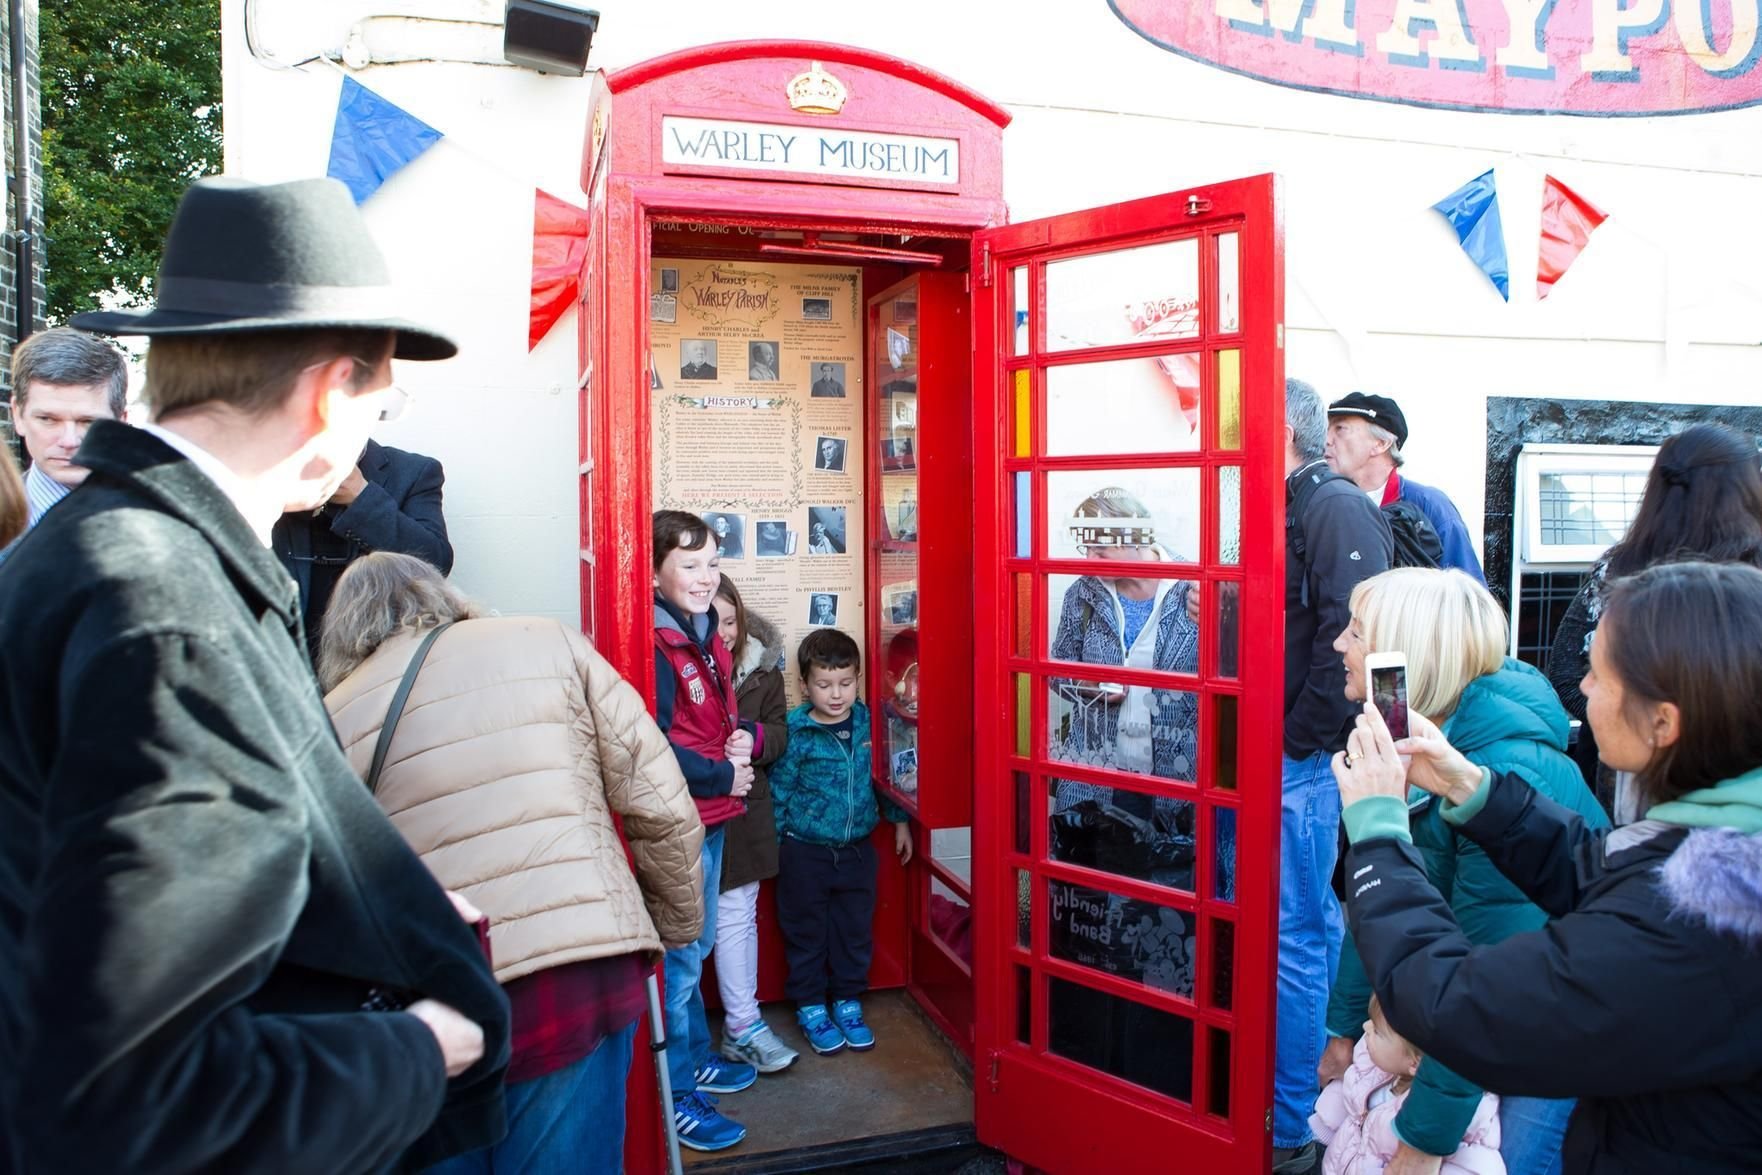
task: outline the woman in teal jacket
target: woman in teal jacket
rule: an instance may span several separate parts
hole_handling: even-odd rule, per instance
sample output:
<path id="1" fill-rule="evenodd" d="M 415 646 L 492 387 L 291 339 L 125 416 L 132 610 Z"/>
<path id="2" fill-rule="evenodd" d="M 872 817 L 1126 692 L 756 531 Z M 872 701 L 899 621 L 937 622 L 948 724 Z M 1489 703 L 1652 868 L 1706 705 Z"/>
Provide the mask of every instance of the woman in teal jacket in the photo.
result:
<path id="1" fill-rule="evenodd" d="M 1346 662 L 1346 697 L 1362 702 L 1368 697 L 1367 653 L 1401 651 L 1407 655 L 1408 707 L 1439 722 L 1451 744 L 1479 766 L 1520 776 L 1535 789 L 1580 814 L 1591 827 L 1607 827 L 1607 819 L 1566 750 L 1569 720 L 1547 678 L 1533 667 L 1505 656 L 1506 616 L 1484 587 L 1461 572 L 1403 567 L 1361 582 L 1351 596 L 1351 622 L 1334 644 Z M 1414 787 L 1409 794 L 1409 825 L 1429 878 L 1449 902 L 1462 931 L 1475 943 L 1491 943 L 1543 926 L 1548 917 L 1497 870 L 1480 847 L 1443 822 L 1438 799 Z M 1428 1058 L 1394 1124 L 1410 1162 L 1453 1152 L 1478 1108 L 1482 1090 Z M 1501 1152 L 1509 1175 L 1551 1175 L 1559 1170 L 1561 1148 L 1572 1101 L 1505 1097 L 1501 1103 Z M 1328 1043 L 1318 1075 L 1323 1084 L 1344 1072 L 1365 1020 L 1371 989 L 1349 933 L 1327 1010 Z"/>

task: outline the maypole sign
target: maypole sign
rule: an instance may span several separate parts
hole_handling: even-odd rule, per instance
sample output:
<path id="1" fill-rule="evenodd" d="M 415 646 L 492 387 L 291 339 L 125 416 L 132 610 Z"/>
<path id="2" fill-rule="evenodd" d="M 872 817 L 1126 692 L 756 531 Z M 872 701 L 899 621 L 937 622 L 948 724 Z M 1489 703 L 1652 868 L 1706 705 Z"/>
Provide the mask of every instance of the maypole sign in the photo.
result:
<path id="1" fill-rule="evenodd" d="M 1120 20 L 1153 43 L 1185 56 L 1277 84 L 1364 98 L 1480 111 L 1618 116 L 1683 114 L 1762 104 L 1758 27 L 1762 0 L 1109 0 Z"/>

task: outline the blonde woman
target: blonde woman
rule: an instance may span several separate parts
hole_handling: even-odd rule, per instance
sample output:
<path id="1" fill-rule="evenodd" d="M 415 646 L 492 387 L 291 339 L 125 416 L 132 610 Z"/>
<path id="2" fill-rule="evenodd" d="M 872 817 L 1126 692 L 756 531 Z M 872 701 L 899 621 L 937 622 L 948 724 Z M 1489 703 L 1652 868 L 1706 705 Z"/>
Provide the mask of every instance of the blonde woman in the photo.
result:
<path id="1" fill-rule="evenodd" d="M 513 1008 L 513 1056 L 507 1074 L 508 1135 L 494 1147 L 445 1161 L 430 1172 L 619 1171 L 622 1165 L 625 1083 L 645 980 L 662 949 L 697 940 L 704 916 L 699 868 L 703 829 L 669 744 L 637 695 L 574 629 L 549 618 L 485 616 L 433 567 L 411 556 L 382 552 L 360 557 L 340 577 L 327 611 L 318 660 L 325 700 L 352 766 L 366 778 L 390 702 L 423 640 L 444 624 L 413 682 L 376 782 L 375 797 L 436 878 L 490 916 L 495 973 Z M 633 877 L 611 813 L 621 814 L 637 868 Z"/>
<path id="2" fill-rule="evenodd" d="M 1478 766 L 1523 778 L 1538 792 L 1574 811 L 1591 827 L 1607 827 L 1606 817 L 1566 751 L 1568 718 L 1547 678 L 1534 668 L 1506 656 L 1507 617 L 1485 587 L 1462 572 L 1401 567 L 1360 582 L 1350 597 L 1350 623 L 1333 645 L 1345 660 L 1345 696 L 1361 703 L 1370 697 L 1365 661 L 1368 653 L 1401 651 L 1406 655 L 1409 710 L 1438 722 L 1452 745 Z M 1444 824 L 1438 799 L 1414 788 L 1409 795 L 1409 824 L 1429 877 L 1447 898 L 1464 932 L 1476 943 L 1493 943 L 1543 925 L 1548 918 L 1491 864 L 1484 851 Z M 1395 1123 L 1409 1162 L 1454 1152 L 1473 1119 L 1482 1091 L 1428 1059 Z M 1561 1145 L 1572 1101 L 1506 1097 L 1500 1105 L 1500 1152 L 1511 1175 L 1546 1175 L 1559 1169 Z M 1349 933 L 1326 1014 L 1329 1039 L 1318 1074 L 1324 1085 L 1347 1069 L 1368 1008 L 1371 989 Z"/>

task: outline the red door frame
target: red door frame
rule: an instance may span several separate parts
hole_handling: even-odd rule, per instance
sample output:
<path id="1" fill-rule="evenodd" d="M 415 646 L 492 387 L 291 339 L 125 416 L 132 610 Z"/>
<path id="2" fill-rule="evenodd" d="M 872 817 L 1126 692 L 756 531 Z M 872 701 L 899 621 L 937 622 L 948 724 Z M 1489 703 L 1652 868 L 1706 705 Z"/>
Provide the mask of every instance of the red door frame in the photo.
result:
<path id="1" fill-rule="evenodd" d="M 653 698 L 650 546 L 652 425 L 646 332 L 652 229 L 655 221 L 676 220 L 750 226 L 966 238 L 1007 218 L 1001 195 L 1001 134 L 1011 115 L 961 84 L 908 62 L 860 48 L 802 41 L 757 41 L 696 47 L 617 71 L 594 86 L 581 177 L 594 227 L 584 279 L 580 329 L 582 623 L 611 664 L 647 697 Z M 670 113 L 812 127 L 825 118 L 792 112 L 785 99 L 787 82 L 814 62 L 847 83 L 850 97 L 833 121 L 852 127 L 954 138 L 960 143 L 962 179 L 954 191 L 913 190 L 669 167 L 660 160 L 661 118 Z M 626 1166 L 638 1175 L 665 1170 L 651 1055 L 639 1048 L 630 1079 Z"/>
<path id="2" fill-rule="evenodd" d="M 1184 1168 L 1212 1172 L 1261 1172 L 1268 1162 L 1279 817 L 1279 746 L 1283 653 L 1283 316 L 1282 231 L 1276 178 L 1263 176 L 988 231 L 976 237 L 974 271 L 982 277 L 975 320 L 976 598 L 1004 604 L 977 614 L 975 886 L 979 899 L 976 1114 L 980 1139 L 1050 1171 L 1163 1171 L 1177 1153 Z M 1195 235 L 1202 241 L 1201 289 L 1216 290 L 1213 230 L 1222 226 L 1239 234 L 1241 333 L 1220 337 L 1214 309 L 1202 308 L 1201 354 L 1203 447 L 1198 453 L 1156 458 L 1154 465 L 1198 468 L 1204 480 L 1200 563 L 1167 575 L 1205 583 L 1199 677 L 1181 685 L 1201 694 L 1200 779 L 1193 785 L 1145 786 L 1145 779 L 1065 765 L 1059 773 L 1194 800 L 1200 809 L 1196 892 L 1181 900 L 1159 887 L 1048 860 L 1046 746 L 1046 573 L 1086 574 L 1093 565 L 1047 558 L 1044 473 L 1055 468 L 1144 467 L 1146 456 L 1046 458 L 1042 444 L 1044 367 L 1072 353 L 1015 355 L 1012 266 L 1029 265 L 1033 332 L 1043 333 L 1044 260 Z M 1047 879 L 1084 883 L 1191 912 L 1199 926 L 1200 964 L 1192 1001 L 1049 956 L 1045 911 Z M 1048 1052 L 1046 1019 L 1048 978 L 1070 981 L 1194 1021 L 1192 1106 L 1188 1107 Z M 1237 810 L 1236 895 L 1233 905 L 1209 896 L 1210 834 L 1218 808 Z M 1241 354 L 1240 449 L 1219 446 L 1216 347 Z M 1241 466 L 1239 564 L 1218 560 L 1217 468 Z M 1228 582 L 1239 592 L 1238 677 L 1219 680 L 1218 610 Z M 1010 480 L 1020 470 L 1034 479 L 1031 558 L 1016 558 Z M 1233 704 L 1237 788 L 1218 790 L 1219 717 Z M 1229 1053 L 1228 1110 L 1211 1114 L 1213 1050 L 1220 1039 Z M 1027 948 L 1018 945 L 1018 870 L 1030 875 L 1033 935 Z M 1149 356 L 1169 344 L 1135 343 L 1082 351 L 1084 361 Z M 1211 927 L 1233 922 L 1233 964 L 1220 982 Z M 1024 655 L 1017 642 L 1020 585 L 1032 585 L 1031 644 Z M 1147 671 L 1107 671 L 1126 684 L 1168 684 Z M 1029 1040 L 1020 1041 L 1020 979 L 1028 978 Z M 1033 697 L 1025 757 L 1016 712 L 1023 697 Z M 1018 449 L 1016 427 L 1029 427 L 1032 442 Z M 1029 381 L 1022 408 L 1017 407 L 1018 374 Z"/>

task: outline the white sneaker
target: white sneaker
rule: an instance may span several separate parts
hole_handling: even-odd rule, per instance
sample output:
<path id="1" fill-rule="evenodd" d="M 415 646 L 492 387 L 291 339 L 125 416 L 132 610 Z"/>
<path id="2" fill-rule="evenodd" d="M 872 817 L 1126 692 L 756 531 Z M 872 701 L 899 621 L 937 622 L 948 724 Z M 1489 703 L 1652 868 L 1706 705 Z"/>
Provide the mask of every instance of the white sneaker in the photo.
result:
<path id="1" fill-rule="evenodd" d="M 776 1073 L 786 1069 L 798 1059 L 799 1054 L 782 1043 L 762 1019 L 737 1038 L 731 1038 L 724 1033 L 721 1052 L 724 1057 L 752 1065 L 762 1074 Z"/>

